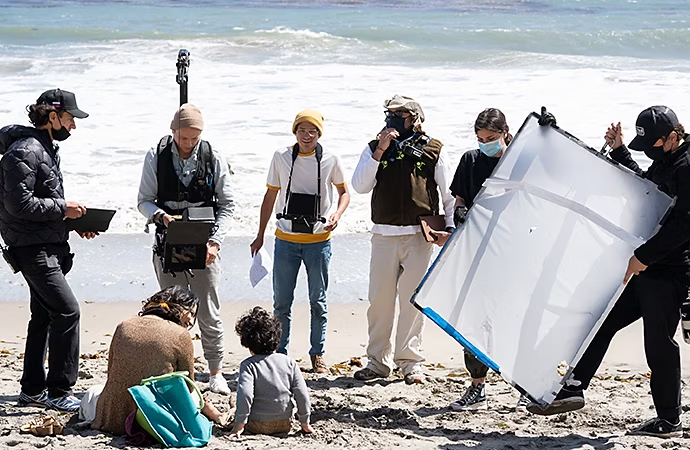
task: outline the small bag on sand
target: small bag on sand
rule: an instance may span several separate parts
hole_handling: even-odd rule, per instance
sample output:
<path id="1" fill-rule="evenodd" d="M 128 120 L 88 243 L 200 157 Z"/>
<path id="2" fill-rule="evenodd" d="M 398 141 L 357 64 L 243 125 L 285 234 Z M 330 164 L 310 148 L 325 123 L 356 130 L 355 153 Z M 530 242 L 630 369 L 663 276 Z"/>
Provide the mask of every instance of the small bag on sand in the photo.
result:
<path id="1" fill-rule="evenodd" d="M 101 384 L 90 387 L 82 398 L 80 403 L 79 416 L 81 423 L 85 425 L 94 421 L 95 419 L 98 400 L 104 388 L 104 384 Z"/>
<path id="2" fill-rule="evenodd" d="M 137 423 L 161 443 L 167 447 L 200 447 L 206 445 L 212 436 L 212 423 L 199 412 L 205 405 L 195 383 L 187 377 L 188 371 L 172 373 L 142 380 L 141 385 L 132 387 L 128 389 L 138 407 L 136 418 Z M 199 395 L 194 397 L 190 392 L 189 387 L 193 388 Z"/>

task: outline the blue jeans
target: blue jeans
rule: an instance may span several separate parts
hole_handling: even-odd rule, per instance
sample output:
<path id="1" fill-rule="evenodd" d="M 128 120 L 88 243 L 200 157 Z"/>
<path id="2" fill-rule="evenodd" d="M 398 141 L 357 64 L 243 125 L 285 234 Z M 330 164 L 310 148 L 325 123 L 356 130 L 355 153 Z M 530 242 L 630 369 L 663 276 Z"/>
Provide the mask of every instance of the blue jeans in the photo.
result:
<path id="1" fill-rule="evenodd" d="M 290 339 L 291 323 L 291 309 L 294 298 L 294 292 L 301 263 L 304 262 L 307 273 L 311 318 L 310 329 L 310 355 L 323 355 L 327 323 L 327 312 L 326 293 L 328 285 L 328 270 L 331 254 L 331 246 L 330 239 L 324 242 L 305 244 L 289 242 L 276 238 L 274 249 L 273 284 L 274 296 L 274 313 L 282 323 L 282 332 L 277 352 L 287 354 Z"/>

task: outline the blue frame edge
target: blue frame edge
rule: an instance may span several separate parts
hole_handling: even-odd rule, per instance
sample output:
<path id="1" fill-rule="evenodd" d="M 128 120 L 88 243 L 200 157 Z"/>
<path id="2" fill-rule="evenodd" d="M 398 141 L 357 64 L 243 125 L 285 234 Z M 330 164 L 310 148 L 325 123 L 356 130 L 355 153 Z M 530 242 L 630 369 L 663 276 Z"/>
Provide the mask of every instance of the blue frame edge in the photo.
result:
<path id="1" fill-rule="evenodd" d="M 500 373 L 500 369 L 498 365 L 485 354 L 479 350 L 465 338 L 452 326 L 432 309 L 428 307 L 421 308 L 421 312 L 445 331 L 449 335 L 474 355 L 477 359 L 495 372 Z"/>

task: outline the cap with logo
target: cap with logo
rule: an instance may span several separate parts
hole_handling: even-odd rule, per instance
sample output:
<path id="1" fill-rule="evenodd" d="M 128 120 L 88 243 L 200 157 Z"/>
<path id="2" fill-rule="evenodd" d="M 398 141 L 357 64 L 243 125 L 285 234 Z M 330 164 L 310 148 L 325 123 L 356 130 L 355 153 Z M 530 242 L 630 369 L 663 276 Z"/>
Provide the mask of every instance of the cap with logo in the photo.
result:
<path id="1" fill-rule="evenodd" d="M 652 147 L 660 138 L 668 136 L 679 123 L 676 114 L 669 108 L 665 106 L 653 106 L 646 109 L 639 114 L 636 123 L 636 130 L 637 136 L 630 142 L 629 147 L 634 150 L 643 151 Z"/>
<path id="2" fill-rule="evenodd" d="M 79 109 L 77 106 L 75 94 L 71 92 L 58 89 L 52 89 L 42 93 L 40 97 L 37 99 L 36 104 L 45 104 L 54 106 L 59 111 L 65 111 L 69 113 L 73 116 L 80 119 L 87 118 L 89 115 L 85 112 Z"/>

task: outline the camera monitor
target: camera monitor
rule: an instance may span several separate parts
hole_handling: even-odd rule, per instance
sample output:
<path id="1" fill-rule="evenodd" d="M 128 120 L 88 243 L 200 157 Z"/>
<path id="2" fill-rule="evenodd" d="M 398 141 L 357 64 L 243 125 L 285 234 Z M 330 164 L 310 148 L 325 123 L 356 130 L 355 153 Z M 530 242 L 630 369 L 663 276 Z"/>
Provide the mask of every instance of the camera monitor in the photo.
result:
<path id="1" fill-rule="evenodd" d="M 163 265 L 165 270 L 174 272 L 192 269 L 203 269 L 206 267 L 207 243 L 211 230 L 214 224 L 210 222 L 174 221 L 169 224 L 165 241 Z"/>
<path id="2" fill-rule="evenodd" d="M 312 218 L 316 216 L 317 202 L 317 196 L 312 194 L 291 193 L 289 197 L 287 208 L 288 214 Z"/>

